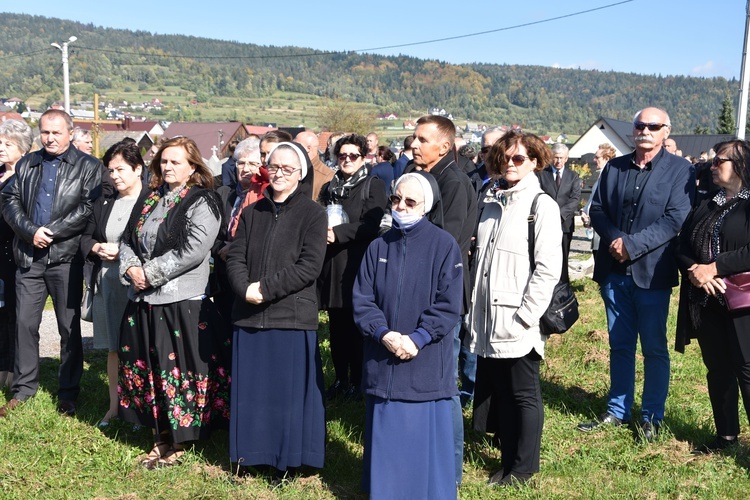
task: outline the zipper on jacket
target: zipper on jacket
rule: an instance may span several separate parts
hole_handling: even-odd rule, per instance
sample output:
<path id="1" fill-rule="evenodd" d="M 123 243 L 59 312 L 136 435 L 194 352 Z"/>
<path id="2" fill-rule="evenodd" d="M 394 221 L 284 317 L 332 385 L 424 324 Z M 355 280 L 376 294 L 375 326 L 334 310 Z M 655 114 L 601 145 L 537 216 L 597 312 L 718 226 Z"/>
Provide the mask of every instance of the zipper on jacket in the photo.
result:
<path id="1" fill-rule="evenodd" d="M 280 212 L 281 212 L 281 207 L 277 208 L 275 204 L 271 202 L 273 208 L 275 212 L 274 214 L 273 223 L 270 231 L 266 237 L 264 242 L 263 253 L 263 263 L 261 270 L 265 269 L 269 262 L 269 248 L 270 244 L 274 239 Z M 265 323 L 264 322 L 267 308 L 262 311 L 261 316 L 260 329 L 264 328 Z"/>
<path id="2" fill-rule="evenodd" d="M 406 232 L 402 230 L 402 256 L 400 264 L 399 275 L 396 292 L 396 308 L 392 324 L 397 324 L 400 311 L 402 283 L 404 272 L 404 265 L 405 267 L 407 249 L 406 244 Z M 395 369 L 395 365 L 396 361 L 394 360 L 391 366 L 391 370 L 388 386 L 386 403 L 391 400 L 392 386 Z"/>

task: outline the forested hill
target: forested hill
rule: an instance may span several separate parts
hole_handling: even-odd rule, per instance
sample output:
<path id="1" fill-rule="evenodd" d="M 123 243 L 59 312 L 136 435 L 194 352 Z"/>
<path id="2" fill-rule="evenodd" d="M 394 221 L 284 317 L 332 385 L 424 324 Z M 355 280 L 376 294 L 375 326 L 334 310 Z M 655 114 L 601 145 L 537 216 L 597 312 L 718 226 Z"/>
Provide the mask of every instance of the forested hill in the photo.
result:
<path id="1" fill-rule="evenodd" d="M 0 18 L 0 94 L 22 98 L 46 96 L 59 98 L 60 52 L 49 45 L 75 35 L 79 39 L 71 45 L 70 74 L 76 89 L 106 92 L 109 88 L 135 84 L 139 89 L 155 89 L 176 85 L 199 96 L 260 97 L 284 90 L 375 104 L 383 112 L 406 114 L 436 106 L 473 121 L 503 124 L 517 123 L 541 133 L 554 130 L 580 134 L 600 116 L 630 120 L 637 109 L 653 104 L 669 110 L 676 133 L 691 133 L 698 125 L 714 131 L 724 95 L 737 89 L 737 82 L 718 78 L 668 77 L 531 66 L 478 64 L 456 65 L 401 56 L 389 57 L 351 53 L 322 53 L 308 48 L 259 46 L 177 35 L 157 35 L 146 32 L 110 29 L 58 19 L 5 13 Z"/>

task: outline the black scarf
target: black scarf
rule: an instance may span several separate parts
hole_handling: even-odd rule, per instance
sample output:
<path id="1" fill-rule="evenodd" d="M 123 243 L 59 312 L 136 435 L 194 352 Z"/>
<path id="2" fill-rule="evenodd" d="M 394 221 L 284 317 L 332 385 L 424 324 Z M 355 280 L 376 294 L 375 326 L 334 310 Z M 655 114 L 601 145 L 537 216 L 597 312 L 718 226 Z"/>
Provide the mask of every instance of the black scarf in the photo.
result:
<path id="1" fill-rule="evenodd" d="M 346 179 L 341 171 L 341 170 L 336 171 L 328 186 L 327 195 L 327 203 L 340 203 L 341 200 L 349 198 L 352 189 L 366 180 L 369 172 L 366 165 L 363 165 L 359 170 Z"/>
<path id="2" fill-rule="evenodd" d="M 221 200 L 214 191 L 197 186 L 193 186 L 181 201 L 170 210 L 167 217 L 158 229 L 156 242 L 150 258 L 155 258 L 173 249 L 180 255 L 189 248 L 188 238 L 190 226 L 186 211 L 198 201 L 204 199 L 212 213 L 217 219 L 221 221 Z M 138 243 L 135 229 L 141 214 L 141 210 L 134 210 L 128 223 L 121 237 L 122 241 L 128 243 L 141 261 L 145 261 L 142 251 Z"/>

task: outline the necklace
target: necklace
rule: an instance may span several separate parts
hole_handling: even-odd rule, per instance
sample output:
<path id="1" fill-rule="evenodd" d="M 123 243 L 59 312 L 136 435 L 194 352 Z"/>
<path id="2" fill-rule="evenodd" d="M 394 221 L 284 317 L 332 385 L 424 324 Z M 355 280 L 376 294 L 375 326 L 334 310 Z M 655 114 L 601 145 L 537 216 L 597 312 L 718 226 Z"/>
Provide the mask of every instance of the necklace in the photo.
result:
<path id="1" fill-rule="evenodd" d="M 163 196 L 161 193 L 167 188 L 164 186 L 152 192 L 146 199 L 140 216 L 136 226 L 136 236 L 140 238 L 143 225 L 148 218 L 150 213 L 159 201 L 164 197 L 164 204 L 166 208 L 165 212 L 162 218 L 166 219 L 171 209 L 186 195 L 191 186 L 184 186 L 171 191 Z"/>

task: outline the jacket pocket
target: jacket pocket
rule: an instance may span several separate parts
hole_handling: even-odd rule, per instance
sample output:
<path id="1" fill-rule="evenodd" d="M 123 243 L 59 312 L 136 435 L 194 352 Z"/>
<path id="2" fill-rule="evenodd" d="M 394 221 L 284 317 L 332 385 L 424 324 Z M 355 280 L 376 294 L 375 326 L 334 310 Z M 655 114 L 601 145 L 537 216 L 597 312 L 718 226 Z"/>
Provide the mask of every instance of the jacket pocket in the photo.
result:
<path id="1" fill-rule="evenodd" d="M 502 290 L 493 290 L 491 298 L 492 329 L 490 343 L 503 342 L 512 342 L 517 340 L 523 332 L 523 327 L 516 318 L 516 313 L 523 300 L 523 293 L 519 292 Z"/>
<path id="2" fill-rule="evenodd" d="M 316 299 L 301 295 L 294 295 L 295 318 L 295 322 L 299 324 L 302 323 L 308 323 L 317 322 L 318 308 Z"/>

